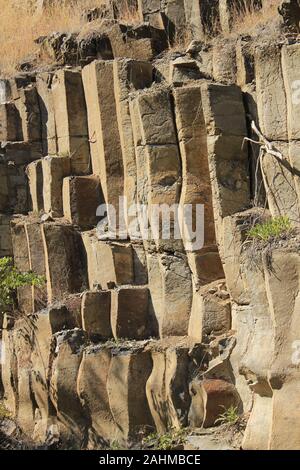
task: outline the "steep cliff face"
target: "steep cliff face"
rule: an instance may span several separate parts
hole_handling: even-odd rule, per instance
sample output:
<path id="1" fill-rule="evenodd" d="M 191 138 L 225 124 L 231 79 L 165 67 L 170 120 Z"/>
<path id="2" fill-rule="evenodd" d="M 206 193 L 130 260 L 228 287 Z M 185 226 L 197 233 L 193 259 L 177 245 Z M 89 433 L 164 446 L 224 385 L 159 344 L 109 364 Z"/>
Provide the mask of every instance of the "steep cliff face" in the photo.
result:
<path id="1" fill-rule="evenodd" d="M 247 422 L 241 446 L 245 449 L 300 449 L 299 378 L 300 237 L 298 230 L 300 218 L 300 46 L 295 2 L 282 2 L 277 31 L 271 38 L 266 25 L 261 37 L 230 35 L 235 13 L 246 7 L 235 1 L 141 0 L 136 4 L 142 24 L 131 26 L 117 22 L 113 2 L 85 14 L 85 20 L 95 27 L 91 36 L 53 35 L 40 41 L 41 52 L 56 63 L 45 71 L 23 72 L 0 83 L 0 256 L 13 256 L 16 267 L 45 276 L 45 286 L 19 288 L 17 312 L 2 312 L 2 385 L 5 404 L 25 433 L 37 443 L 95 450 L 114 442 L 138 442 L 149 432 L 163 434 L 170 429 L 215 427 L 225 408 L 239 414 Z M 256 223 L 278 217 L 288 218 L 293 230 L 263 242 L 249 237 L 249 231 Z M 185 52 L 167 49 L 185 24 L 190 27 L 194 40 Z M 170 209 L 171 236 L 152 218 L 152 208 Z M 175 208 L 193 207 L 191 217 L 180 225 L 180 237 L 175 237 Z M 207 34 L 213 34 L 216 21 L 219 25 L 217 37 L 207 40 Z M 257 1 L 255 8 L 266 8 L 264 2 Z M 136 206 L 145 208 L 135 216 Z M 196 226 L 196 241 L 190 237 Z"/>

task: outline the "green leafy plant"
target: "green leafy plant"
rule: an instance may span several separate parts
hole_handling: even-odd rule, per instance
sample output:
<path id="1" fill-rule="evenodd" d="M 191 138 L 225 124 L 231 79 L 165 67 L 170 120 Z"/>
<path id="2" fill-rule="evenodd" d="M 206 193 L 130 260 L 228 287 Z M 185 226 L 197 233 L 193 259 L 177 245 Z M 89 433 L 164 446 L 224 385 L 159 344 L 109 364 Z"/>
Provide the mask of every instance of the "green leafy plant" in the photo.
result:
<path id="1" fill-rule="evenodd" d="M 108 450 L 116 451 L 121 450 L 127 450 L 117 441 L 115 440 L 110 443 L 110 448 L 109 446 Z"/>
<path id="2" fill-rule="evenodd" d="M 39 276 L 32 272 L 20 272 L 13 264 L 12 258 L 8 257 L 4 257 L 0 259 L 0 312 L 7 310 L 7 308 L 14 305 L 14 296 L 17 289 L 22 287 L 29 286 L 42 287 L 45 283 L 45 279 L 43 276 Z"/>
<path id="3" fill-rule="evenodd" d="M 188 433 L 188 429 L 184 429 L 176 430 L 173 429 L 162 435 L 156 433 L 152 433 L 143 440 L 143 444 L 148 448 L 151 448 L 157 450 L 170 450 L 175 449 L 184 444 Z"/>
<path id="4" fill-rule="evenodd" d="M 7 409 L 3 401 L 0 400 L 0 420 L 2 420 L 6 418 L 9 418 L 11 415 L 9 411 Z"/>
<path id="5" fill-rule="evenodd" d="M 228 409 L 224 407 L 223 406 L 224 412 L 219 416 L 215 422 L 215 424 L 225 425 L 232 426 L 236 424 L 237 424 L 240 419 L 240 416 L 238 412 L 238 408 L 231 405 Z"/>
<path id="6" fill-rule="evenodd" d="M 276 217 L 267 221 L 263 223 L 259 223 L 255 225 L 249 230 L 247 234 L 249 238 L 253 239 L 257 239 L 266 242 L 272 239 L 281 238 L 292 231 L 292 224 L 289 218 L 285 216 Z"/>

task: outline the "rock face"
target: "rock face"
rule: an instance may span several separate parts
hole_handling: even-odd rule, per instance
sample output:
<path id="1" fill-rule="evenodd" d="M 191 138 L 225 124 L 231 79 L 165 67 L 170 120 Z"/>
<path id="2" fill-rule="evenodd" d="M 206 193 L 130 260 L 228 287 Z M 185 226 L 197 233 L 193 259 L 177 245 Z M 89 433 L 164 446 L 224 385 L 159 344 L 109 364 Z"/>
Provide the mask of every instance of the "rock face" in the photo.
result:
<path id="1" fill-rule="evenodd" d="M 102 18 L 100 33 L 89 43 L 57 34 L 43 40 L 41 46 L 60 66 L 51 71 L 22 74 L 0 83 L 0 256 L 13 256 L 16 268 L 45 276 L 45 287 L 24 287 L 17 290 L 17 312 L 0 312 L 4 363 L 0 366 L 5 404 L 26 434 L 36 441 L 66 448 L 98 449 L 113 442 L 135 442 L 149 432 L 161 433 L 183 427 L 210 428 L 219 424 L 220 415 L 229 408 L 248 418 L 242 446 L 246 449 L 300 449 L 299 378 L 300 200 L 300 114 L 299 107 L 300 45 L 297 40 L 252 46 L 251 38 L 232 39 L 202 43 L 203 36 L 213 32 L 214 25 L 227 34 L 231 31 L 236 10 L 244 11 L 245 1 L 141 0 L 136 3 L 141 25 L 124 25 L 111 2 L 82 16 L 88 22 Z M 288 217 L 293 227 L 292 235 L 262 243 L 249 242 L 248 230 L 255 222 L 280 216 Z M 156 56 L 188 25 L 195 39 L 185 54 Z M 268 142 L 258 161 L 257 150 L 246 146 L 245 138 L 255 138 L 252 120 Z M 297 2 L 282 2 L 280 12 L 290 33 L 295 25 L 289 19 Z M 256 1 L 255 8 L 266 7 L 264 2 Z M 189 217 L 180 217 L 189 206 Z"/>

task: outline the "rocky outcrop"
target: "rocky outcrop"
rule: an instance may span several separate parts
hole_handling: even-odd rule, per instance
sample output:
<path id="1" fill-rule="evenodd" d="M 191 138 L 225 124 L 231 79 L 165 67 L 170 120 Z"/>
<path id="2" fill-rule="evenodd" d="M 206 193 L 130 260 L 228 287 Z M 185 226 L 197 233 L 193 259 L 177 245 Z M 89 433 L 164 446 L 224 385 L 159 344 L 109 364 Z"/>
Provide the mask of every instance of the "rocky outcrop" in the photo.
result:
<path id="1" fill-rule="evenodd" d="M 243 443 L 243 449 L 300 449 L 299 417 L 297 413 L 299 350 L 297 309 L 299 301 L 299 214 L 300 210 L 298 84 L 297 72 L 300 67 L 300 45 L 296 39 L 258 45 L 250 38 L 229 39 L 223 50 L 224 37 L 203 43 L 199 40 L 219 22 L 219 29 L 228 33 L 232 27 L 232 15 L 241 2 L 215 1 L 138 1 L 137 5 L 142 24 L 124 27 L 110 1 L 104 9 L 86 13 L 85 21 L 96 22 L 105 15 L 97 34 L 88 45 L 84 36 L 69 37 L 56 34 L 41 41 L 41 49 L 57 62 L 53 70 L 20 75 L 0 82 L 0 256 L 13 256 L 16 268 L 45 276 L 45 286 L 18 288 L 16 315 L 6 311 L 2 323 L 2 379 L 5 404 L 24 431 L 34 441 L 64 448 L 98 449 L 112 442 L 136 442 L 149 432 L 164 433 L 170 429 L 215 427 L 222 412 L 228 408 L 248 418 Z M 247 231 L 256 221 L 287 215 L 293 225 L 294 235 L 265 244 L 249 242 Z M 196 38 L 185 53 L 168 52 L 157 57 L 168 41 L 172 41 L 187 22 Z M 187 204 L 192 208 L 189 218 L 177 227 L 177 217 Z M 160 223 L 165 209 L 169 209 L 168 227 Z M 79 61 L 74 59 L 79 50 L 85 50 Z"/>

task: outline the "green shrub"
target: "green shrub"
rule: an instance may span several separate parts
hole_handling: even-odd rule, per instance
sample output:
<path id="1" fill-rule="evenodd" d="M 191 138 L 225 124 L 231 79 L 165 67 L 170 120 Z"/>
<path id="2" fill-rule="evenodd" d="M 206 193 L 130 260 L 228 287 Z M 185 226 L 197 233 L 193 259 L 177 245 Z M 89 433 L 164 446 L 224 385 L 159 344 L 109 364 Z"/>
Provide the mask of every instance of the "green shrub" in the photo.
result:
<path id="1" fill-rule="evenodd" d="M 11 414 L 10 413 L 7 409 L 3 401 L 0 400 L 0 420 L 2 420 L 6 418 L 10 418 Z"/>
<path id="2" fill-rule="evenodd" d="M 259 223 L 255 225 L 249 230 L 247 234 L 249 238 L 254 239 L 258 239 L 266 242 L 276 238 L 281 238 L 285 235 L 292 231 L 292 224 L 289 218 L 285 216 L 276 217 L 267 221 L 263 223 Z"/>
<path id="3" fill-rule="evenodd" d="M 162 435 L 155 433 L 151 434 L 145 438 L 143 442 L 147 448 L 151 448 L 157 450 L 172 450 L 178 447 L 183 445 L 185 443 L 188 432 L 187 429 L 174 430 L 174 429 Z"/>
<path id="4" fill-rule="evenodd" d="M 28 286 L 42 287 L 45 283 L 45 279 L 43 276 L 39 276 L 32 272 L 26 272 L 22 273 L 14 266 L 12 258 L 8 257 L 0 258 L 0 312 L 6 311 L 9 306 L 13 306 L 14 302 L 14 295 L 17 289 L 21 287 Z"/>
<path id="5" fill-rule="evenodd" d="M 232 426 L 234 425 L 238 422 L 240 418 L 237 407 L 235 407 L 232 405 L 227 409 L 224 407 L 224 413 L 220 414 L 219 418 L 215 421 L 215 424 L 226 425 Z"/>

